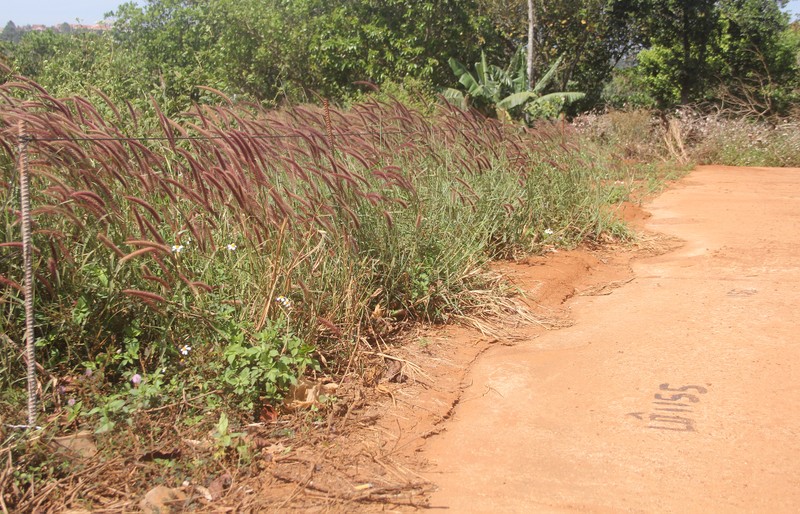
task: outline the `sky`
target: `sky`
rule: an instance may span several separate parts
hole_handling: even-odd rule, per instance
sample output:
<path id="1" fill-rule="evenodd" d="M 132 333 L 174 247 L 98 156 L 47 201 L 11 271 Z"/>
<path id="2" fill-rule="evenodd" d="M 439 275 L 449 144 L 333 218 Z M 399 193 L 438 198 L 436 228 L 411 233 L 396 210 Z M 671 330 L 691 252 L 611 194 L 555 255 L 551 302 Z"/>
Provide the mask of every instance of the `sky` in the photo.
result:
<path id="1" fill-rule="evenodd" d="M 78 19 L 83 24 L 94 24 L 104 19 L 104 14 L 115 9 L 120 5 L 127 2 L 124 0 L 0 0 L 0 29 L 10 20 L 17 25 L 40 24 L 50 26 L 62 23 L 76 23 Z"/>
<path id="2" fill-rule="evenodd" d="M 0 29 L 11 19 L 16 25 L 41 24 L 50 26 L 66 22 L 75 24 L 77 19 L 84 24 L 94 24 L 103 19 L 105 13 L 114 10 L 125 1 L 119 0 L 0 0 Z M 791 0 L 786 9 L 795 16 L 800 15 L 800 0 Z"/>

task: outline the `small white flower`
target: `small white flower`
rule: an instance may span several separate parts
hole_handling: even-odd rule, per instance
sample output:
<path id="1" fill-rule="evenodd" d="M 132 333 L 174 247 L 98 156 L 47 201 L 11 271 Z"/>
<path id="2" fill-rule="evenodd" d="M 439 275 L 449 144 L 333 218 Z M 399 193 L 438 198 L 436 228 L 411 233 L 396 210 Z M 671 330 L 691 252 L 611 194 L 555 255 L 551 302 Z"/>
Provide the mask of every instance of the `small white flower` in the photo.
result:
<path id="1" fill-rule="evenodd" d="M 189 354 L 189 352 L 193 349 L 187 344 L 186 344 L 181 347 L 180 352 L 184 356 Z"/>
<path id="2" fill-rule="evenodd" d="M 176 254 L 180 254 L 184 249 L 184 245 L 174 245 L 171 247 L 171 251 Z"/>
<path id="3" fill-rule="evenodd" d="M 548 228 L 544 230 L 544 234 L 549 235 L 551 235 L 555 232 L 552 229 Z"/>
<path id="4" fill-rule="evenodd" d="M 233 243 L 229 243 L 226 247 L 228 251 L 234 252 L 237 248 L 237 245 Z"/>
<path id="5" fill-rule="evenodd" d="M 284 296 L 279 296 L 275 298 L 275 302 L 279 303 L 283 308 L 289 309 L 292 307 L 292 303 L 290 299 Z"/>

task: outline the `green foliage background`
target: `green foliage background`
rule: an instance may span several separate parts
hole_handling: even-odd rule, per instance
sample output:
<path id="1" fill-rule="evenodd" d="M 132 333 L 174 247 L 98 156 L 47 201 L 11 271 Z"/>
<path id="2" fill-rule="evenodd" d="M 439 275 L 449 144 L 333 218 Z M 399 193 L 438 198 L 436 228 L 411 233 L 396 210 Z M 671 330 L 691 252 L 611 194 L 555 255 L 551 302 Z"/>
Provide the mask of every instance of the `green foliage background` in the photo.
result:
<path id="1" fill-rule="evenodd" d="M 468 64 L 478 61 L 483 50 L 489 62 L 507 62 L 527 41 L 527 2 L 520 0 L 449 0 L 435 1 L 387 0 L 200 0 L 149 0 L 141 5 L 127 3 L 112 14 L 113 26 L 103 34 L 60 27 L 40 33 L 8 24 L 1 35 L 5 57 L 15 72 L 36 80 L 57 96 L 101 90 L 113 100 L 146 107 L 154 97 L 168 114 L 214 97 L 198 86 L 212 87 L 232 97 L 255 101 L 267 106 L 316 100 L 317 95 L 339 100 L 357 99 L 367 90 L 363 81 L 379 85 L 413 83 L 416 91 L 430 97 L 455 83 L 447 64 L 451 58 Z M 587 97 L 570 108 L 572 113 L 597 107 L 626 105 L 667 107 L 694 102 L 713 102 L 724 106 L 747 98 L 755 100 L 763 114 L 787 114 L 798 100 L 799 75 L 797 23 L 790 27 L 783 0 L 534 0 L 533 82 L 541 78 L 559 56 L 564 60 L 548 91 L 582 91 Z"/>

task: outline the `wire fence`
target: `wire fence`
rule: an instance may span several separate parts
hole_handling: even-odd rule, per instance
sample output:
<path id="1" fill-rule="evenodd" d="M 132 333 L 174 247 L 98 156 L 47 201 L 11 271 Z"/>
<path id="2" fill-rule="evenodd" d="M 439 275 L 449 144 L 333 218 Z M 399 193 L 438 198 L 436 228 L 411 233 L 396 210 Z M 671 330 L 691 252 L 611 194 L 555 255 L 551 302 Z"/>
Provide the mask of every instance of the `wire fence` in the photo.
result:
<path id="1" fill-rule="evenodd" d="M 27 143 L 36 142 L 91 142 L 114 141 L 120 142 L 133 141 L 141 142 L 160 141 L 199 141 L 228 140 L 231 136 L 126 136 L 110 137 L 106 136 L 100 137 L 40 137 L 29 135 L 20 135 L 18 141 Z M 341 138 L 363 136 L 416 135 L 419 131 L 405 130 L 378 130 L 376 131 L 339 132 L 332 134 L 334 138 Z M 240 131 L 236 132 L 252 139 L 268 140 L 273 139 L 277 140 L 284 139 L 304 139 L 308 134 L 262 134 Z M 461 134 L 468 133 L 468 129 L 444 128 L 435 128 L 430 130 L 430 134 Z"/>
<path id="2" fill-rule="evenodd" d="M 141 142 L 156 141 L 184 141 L 182 140 L 192 141 L 225 140 L 229 138 L 225 136 L 176 136 L 172 137 L 164 136 L 155 136 L 139 137 L 131 136 L 109 137 L 74 137 L 70 138 L 64 137 L 50 138 L 46 138 L 30 136 L 25 136 L 24 140 L 28 142 L 77 142 L 122 141 L 137 141 Z M 405 135 L 412 134 L 412 131 L 386 131 L 384 132 L 351 132 L 334 134 L 334 137 L 360 136 L 375 135 Z M 286 134 L 282 135 L 270 134 L 256 134 L 241 132 L 251 139 L 301 139 L 305 136 L 298 134 Z"/>

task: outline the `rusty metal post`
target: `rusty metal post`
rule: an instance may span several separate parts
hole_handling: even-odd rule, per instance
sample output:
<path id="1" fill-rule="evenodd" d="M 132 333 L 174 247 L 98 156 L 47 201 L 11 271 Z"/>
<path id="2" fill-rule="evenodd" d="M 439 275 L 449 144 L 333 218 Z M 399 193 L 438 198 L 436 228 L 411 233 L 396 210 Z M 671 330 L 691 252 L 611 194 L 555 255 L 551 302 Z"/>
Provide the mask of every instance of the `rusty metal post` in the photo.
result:
<path id="1" fill-rule="evenodd" d="M 28 402 L 28 422 L 29 428 L 34 428 L 38 414 L 38 407 L 35 352 L 34 321 L 34 292 L 32 240 L 30 190 L 30 182 L 28 166 L 28 137 L 26 133 L 24 124 L 21 120 L 18 125 L 19 135 L 19 166 L 20 188 L 24 277 L 24 298 L 26 326 L 25 337 L 26 342 L 25 351 L 27 370 Z"/>

